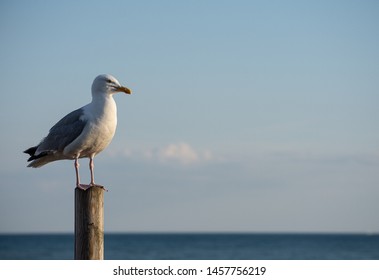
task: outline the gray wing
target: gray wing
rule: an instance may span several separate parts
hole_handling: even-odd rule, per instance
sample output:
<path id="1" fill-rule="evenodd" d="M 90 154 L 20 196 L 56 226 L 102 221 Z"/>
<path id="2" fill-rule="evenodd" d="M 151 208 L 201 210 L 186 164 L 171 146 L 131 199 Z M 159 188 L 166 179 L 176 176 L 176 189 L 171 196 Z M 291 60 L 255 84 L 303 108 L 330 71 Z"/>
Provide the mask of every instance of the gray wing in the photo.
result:
<path id="1" fill-rule="evenodd" d="M 77 138 L 82 132 L 87 123 L 84 119 L 80 119 L 83 114 L 83 109 L 81 108 L 70 113 L 64 117 L 50 129 L 49 133 L 41 142 L 38 146 L 38 151 L 63 151 L 63 149 Z"/>

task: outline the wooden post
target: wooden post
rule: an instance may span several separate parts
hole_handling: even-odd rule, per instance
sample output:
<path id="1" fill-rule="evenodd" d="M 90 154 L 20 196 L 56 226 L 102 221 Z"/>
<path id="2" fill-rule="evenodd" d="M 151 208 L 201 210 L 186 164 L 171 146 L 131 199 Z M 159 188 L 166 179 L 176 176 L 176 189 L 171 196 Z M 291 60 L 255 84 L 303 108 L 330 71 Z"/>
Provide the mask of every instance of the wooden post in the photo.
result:
<path id="1" fill-rule="evenodd" d="M 104 189 L 97 187 L 91 187 L 85 191 L 78 188 L 75 189 L 75 260 L 100 260 L 104 259 L 104 211 L 103 207 L 104 205 Z"/>

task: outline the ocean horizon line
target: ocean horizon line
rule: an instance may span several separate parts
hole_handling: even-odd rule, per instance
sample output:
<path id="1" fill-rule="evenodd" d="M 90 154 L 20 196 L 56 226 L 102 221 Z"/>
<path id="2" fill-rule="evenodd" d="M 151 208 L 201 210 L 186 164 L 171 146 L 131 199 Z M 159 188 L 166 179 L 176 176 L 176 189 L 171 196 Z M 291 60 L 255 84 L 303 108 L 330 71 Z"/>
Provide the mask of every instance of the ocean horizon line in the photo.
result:
<path id="1" fill-rule="evenodd" d="M 379 235 L 379 232 L 359 231 L 348 231 L 344 232 L 340 231 L 110 231 L 108 232 L 104 232 L 104 235 Z M 0 236 L 13 235 L 74 235 L 74 232 L 62 231 L 45 231 L 37 232 L 39 231 L 21 232 L 0 232 Z"/>

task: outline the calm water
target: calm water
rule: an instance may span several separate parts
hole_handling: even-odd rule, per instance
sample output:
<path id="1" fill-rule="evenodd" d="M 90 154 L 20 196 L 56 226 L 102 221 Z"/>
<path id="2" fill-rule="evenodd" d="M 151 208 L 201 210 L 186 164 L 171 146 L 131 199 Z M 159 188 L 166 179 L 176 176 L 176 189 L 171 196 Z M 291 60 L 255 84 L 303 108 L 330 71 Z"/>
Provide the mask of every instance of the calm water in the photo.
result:
<path id="1" fill-rule="evenodd" d="M 362 259 L 366 260 L 373 259 L 379 260 L 379 235 L 319 234 L 105 234 L 105 259 L 201 259 L 266 259 L 270 260 L 287 259 L 316 259 Z M 41 259 L 45 260 L 56 259 L 73 259 L 74 236 L 67 234 L 32 234 L 30 235 L 0 235 L 0 259 Z"/>

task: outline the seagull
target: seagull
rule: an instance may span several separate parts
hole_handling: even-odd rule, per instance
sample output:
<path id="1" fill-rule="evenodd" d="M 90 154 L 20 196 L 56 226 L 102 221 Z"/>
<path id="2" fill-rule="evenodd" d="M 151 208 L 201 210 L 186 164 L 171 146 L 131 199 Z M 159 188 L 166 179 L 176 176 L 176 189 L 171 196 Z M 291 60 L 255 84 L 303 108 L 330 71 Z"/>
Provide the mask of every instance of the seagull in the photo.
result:
<path id="1" fill-rule="evenodd" d="M 47 136 L 36 146 L 31 147 L 23 152 L 30 155 L 28 167 L 32 167 L 37 168 L 54 161 L 67 159 L 74 160 L 74 164 L 76 175 L 76 186 L 83 191 L 95 186 L 105 189 L 100 185 L 96 185 L 94 179 L 94 157 L 108 146 L 114 136 L 117 124 L 117 107 L 112 95 L 118 92 L 123 92 L 127 94 L 131 94 L 131 90 L 123 86 L 112 75 L 104 74 L 96 77 L 92 85 L 92 102 L 68 114 L 55 124 L 50 130 Z M 79 168 L 79 158 L 89 158 L 89 164 L 91 179 L 89 185 L 80 183 Z"/>

